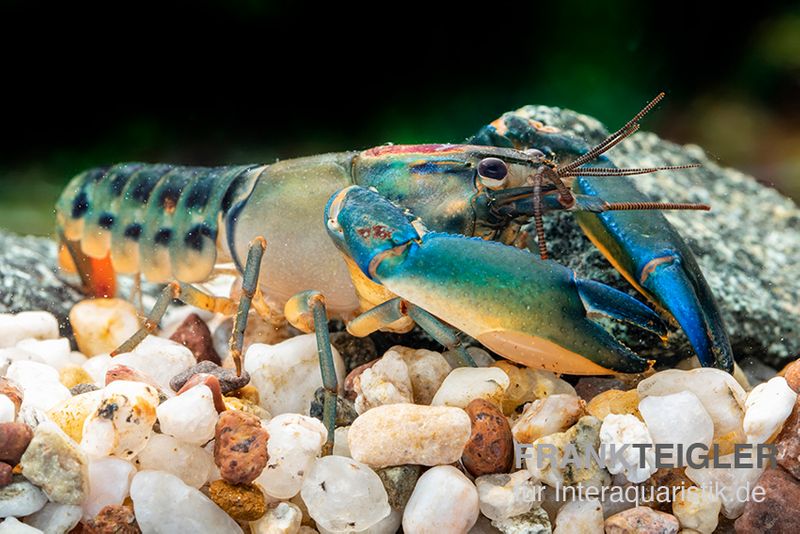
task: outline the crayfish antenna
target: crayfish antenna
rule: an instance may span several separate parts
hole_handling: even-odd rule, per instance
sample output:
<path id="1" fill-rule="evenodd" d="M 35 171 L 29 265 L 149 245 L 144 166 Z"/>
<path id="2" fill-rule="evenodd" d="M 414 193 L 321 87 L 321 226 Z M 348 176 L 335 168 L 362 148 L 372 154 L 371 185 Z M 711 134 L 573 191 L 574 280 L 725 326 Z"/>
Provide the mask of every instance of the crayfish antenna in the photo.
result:
<path id="1" fill-rule="evenodd" d="M 563 177 L 576 176 L 627 176 L 648 174 L 660 171 L 677 170 L 696 168 L 702 167 L 698 162 L 693 164 L 640 168 L 579 168 L 573 169 L 567 174 L 559 174 Z"/>
<path id="2" fill-rule="evenodd" d="M 602 141 L 583 155 L 566 165 L 556 170 L 556 173 L 560 176 L 569 176 L 571 171 L 584 164 L 593 160 L 605 152 L 609 150 L 626 138 L 636 132 L 639 128 L 638 122 L 664 98 L 665 93 L 661 92 L 621 128 L 608 136 Z"/>
<path id="3" fill-rule="evenodd" d="M 640 210 L 686 210 L 707 211 L 711 211 L 711 206 L 707 204 L 697 203 L 680 203 L 658 202 L 612 202 L 603 204 L 603 211 L 617 211 Z"/>

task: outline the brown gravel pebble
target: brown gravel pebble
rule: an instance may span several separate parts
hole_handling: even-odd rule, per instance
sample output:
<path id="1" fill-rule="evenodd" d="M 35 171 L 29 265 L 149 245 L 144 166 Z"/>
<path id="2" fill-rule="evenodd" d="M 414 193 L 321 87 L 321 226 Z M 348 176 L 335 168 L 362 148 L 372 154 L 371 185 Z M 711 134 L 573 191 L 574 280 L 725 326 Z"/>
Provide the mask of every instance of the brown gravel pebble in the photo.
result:
<path id="1" fill-rule="evenodd" d="M 193 313 L 189 315 L 172 335 L 170 339 L 183 345 L 190 349 L 198 362 L 209 361 L 221 366 L 221 360 L 217 352 L 214 347 L 212 335 L 207 325 L 198 315 Z"/>
<path id="2" fill-rule="evenodd" d="M 499 409 L 492 403 L 484 399 L 475 399 L 466 407 L 466 411 L 470 418 L 472 425 L 471 435 L 464 449 L 462 460 L 465 468 L 474 476 L 509 472 L 514 458 L 514 450 L 512 434 L 508 421 Z"/>
<path id="3" fill-rule="evenodd" d="M 763 499 L 751 499 L 746 503 L 743 515 L 738 518 L 735 523 L 735 532 L 740 533 L 755 533 L 768 532 L 772 534 L 789 533 L 796 534 L 800 528 L 800 516 L 797 512 L 797 506 L 800 501 L 800 482 L 780 467 L 766 470 L 758 480 L 753 491 L 762 491 L 757 488 L 763 488 Z"/>
<path id="4" fill-rule="evenodd" d="M 214 502 L 234 519 L 238 521 L 256 521 L 266 513 L 266 503 L 264 495 L 258 487 L 250 484 L 242 485 L 232 485 L 223 480 L 216 480 L 209 485 L 209 496 Z"/>
<path id="5" fill-rule="evenodd" d="M 108 505 L 100 510 L 100 512 L 93 518 L 85 523 L 83 532 L 86 534 L 141 534 L 141 530 L 135 520 L 134 512 L 130 507 L 122 505 Z"/>
<path id="6" fill-rule="evenodd" d="M 4 377 L 0 377 L 0 394 L 3 394 L 9 397 L 16 406 L 16 412 L 18 413 L 22 403 L 23 395 L 22 391 L 8 379 Z"/>
<path id="7" fill-rule="evenodd" d="M 268 461 L 267 442 L 270 434 L 261 426 L 260 419 L 253 415 L 236 410 L 229 410 L 222 413 L 216 425 L 215 434 L 214 456 L 215 462 L 219 469 L 221 477 L 232 484 L 247 484 L 255 480 L 265 467 Z"/>
<path id="8" fill-rule="evenodd" d="M 6 463 L 0 461 L 0 487 L 4 487 L 12 482 L 13 474 L 13 467 Z"/>
<path id="9" fill-rule="evenodd" d="M 632 508 L 611 516 L 605 520 L 605 534 L 676 534 L 679 530 L 680 526 L 678 520 L 673 515 L 656 511 L 648 507 L 640 506 L 641 507 Z"/>
<path id="10" fill-rule="evenodd" d="M 22 455 L 27 448 L 33 436 L 33 430 L 26 424 L 18 422 L 8 422 L 6 423 L 0 423 L 0 461 L 13 465 L 18 464 Z"/>
<path id="11" fill-rule="evenodd" d="M 219 381 L 215 376 L 205 373 L 200 373 L 192 376 L 181 388 L 178 392 L 179 395 L 196 386 L 202 384 L 207 386 L 211 390 L 215 407 L 218 413 L 221 413 L 226 410 L 226 406 L 222 394 Z"/>
<path id="12" fill-rule="evenodd" d="M 179 391 L 183 386 L 193 375 L 203 373 L 210 374 L 216 377 L 219 382 L 222 394 L 226 395 L 247 385 L 250 381 L 250 376 L 246 371 L 242 371 L 242 376 L 237 376 L 234 369 L 223 368 L 209 361 L 203 361 L 184 371 L 173 377 L 170 381 L 170 387 L 175 391 Z"/>
<path id="13" fill-rule="evenodd" d="M 798 398 L 791 414 L 784 424 L 782 429 L 774 443 L 777 449 L 776 459 L 779 464 L 796 478 L 800 480 L 800 398 Z"/>
<path id="14" fill-rule="evenodd" d="M 800 393 L 800 360 L 796 360 L 785 367 L 784 372 L 784 376 L 790 388 L 797 393 Z"/>
<path id="15" fill-rule="evenodd" d="M 346 377 L 344 382 L 343 391 L 344 391 L 343 396 L 348 400 L 355 401 L 357 394 L 354 387 L 356 378 L 357 378 L 367 369 L 368 369 L 377 363 L 381 359 L 375 359 L 373 361 L 360 365 L 352 370 Z"/>

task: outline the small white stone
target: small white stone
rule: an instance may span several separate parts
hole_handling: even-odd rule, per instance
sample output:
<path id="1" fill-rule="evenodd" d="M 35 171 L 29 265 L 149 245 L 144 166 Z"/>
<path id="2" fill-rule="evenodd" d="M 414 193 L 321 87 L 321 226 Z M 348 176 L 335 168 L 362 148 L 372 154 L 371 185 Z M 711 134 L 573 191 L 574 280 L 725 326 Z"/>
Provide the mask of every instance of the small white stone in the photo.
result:
<path id="1" fill-rule="evenodd" d="M 480 513 L 478 493 L 472 482 L 460 470 L 448 465 L 441 465 L 429 469 L 420 477 L 406 506 L 402 522 L 403 531 L 407 534 L 428 534 L 433 533 L 466 534 L 476 522 Z"/>
<path id="2" fill-rule="evenodd" d="M 92 412 L 84 421 L 81 446 L 91 456 L 113 456 L 130 460 L 144 448 L 152 433 L 152 427 L 155 422 L 159 398 L 157 390 L 152 386 L 141 382 L 117 380 L 105 387 L 96 411 Z"/>
<path id="3" fill-rule="evenodd" d="M 523 412 L 512 427 L 512 434 L 519 443 L 529 444 L 541 437 L 565 430 L 574 424 L 584 413 L 584 403 L 577 395 L 563 394 L 554 394 L 534 401 L 526 405 Z"/>
<path id="4" fill-rule="evenodd" d="M 441 353 L 425 349 L 413 349 L 397 345 L 391 348 L 386 352 L 398 352 L 403 358 L 407 366 L 413 392 L 414 403 L 419 404 L 429 405 L 440 386 L 452 369 L 450 365 Z"/>
<path id="5" fill-rule="evenodd" d="M 300 491 L 305 476 L 312 467 L 314 462 L 327 438 L 327 432 L 323 424 L 317 419 L 297 414 L 282 414 L 269 421 L 264 427 L 270 435 L 267 445 L 269 457 L 268 464 L 256 481 L 268 495 L 280 499 L 290 499 Z"/>
<path id="6" fill-rule="evenodd" d="M 271 414 L 296 413 L 308 415 L 315 392 L 322 384 L 315 334 L 308 334 L 294 337 L 273 345 L 254 343 L 248 348 L 245 359 L 245 369 L 251 376 L 251 384 L 258 388 L 261 406 Z M 337 378 L 340 385 L 344 383 L 345 371 L 344 362 L 336 349 L 332 347 L 332 351 Z"/>
<path id="7" fill-rule="evenodd" d="M 692 529 L 703 534 L 711 534 L 717 528 L 722 501 L 711 491 L 705 490 L 696 486 L 681 489 L 672 504 L 672 513 L 679 521 L 682 529 Z"/>
<path id="8" fill-rule="evenodd" d="M 602 506 L 598 500 L 594 499 L 588 499 L 586 500 L 574 500 L 564 504 L 559 511 L 555 521 L 556 525 L 554 530 L 554 534 L 604 534 L 604 519 Z"/>
<path id="9" fill-rule="evenodd" d="M 169 435 L 163 434 L 153 434 L 146 446 L 137 456 L 136 463 L 139 469 L 146 470 L 164 471 L 179 477 L 188 485 L 199 489 L 209 478 L 214 462 L 211 454 L 199 446 L 182 442 Z"/>
<path id="10" fill-rule="evenodd" d="M 332 452 L 333 455 L 342 456 L 352 458 L 352 455 L 349 449 L 348 440 L 349 426 L 344 427 L 337 427 L 334 431 L 334 444 Z"/>
<path id="11" fill-rule="evenodd" d="M 450 372 L 432 399 L 431 405 L 438 406 L 451 406 L 465 408 L 473 399 L 485 399 L 499 405 L 510 383 L 508 375 L 500 369 L 493 367 L 481 368 L 461 367 Z"/>
<path id="12" fill-rule="evenodd" d="M 648 430 L 654 444 L 667 444 L 671 445 L 665 453 L 665 461 L 677 466 L 679 462 L 677 445 L 682 445 L 684 453 L 689 445 L 699 443 L 709 447 L 714 435 L 714 425 L 712 419 L 697 396 L 688 390 L 683 392 L 660 396 L 648 396 L 640 401 L 639 408 Z"/>
<path id="13" fill-rule="evenodd" d="M 742 387 L 729 373 L 713 368 L 699 368 L 688 371 L 673 369 L 659 372 L 639 383 L 637 389 L 641 400 L 649 396 L 664 396 L 685 391 L 693 393 L 700 401 L 714 423 L 714 436 L 719 437 L 733 433 L 741 433 L 746 393 Z"/>
<path id="14" fill-rule="evenodd" d="M 41 339 L 40 340 L 57 338 L 59 334 L 57 318 L 49 312 L 39 311 L 30 311 L 13 314 L 0 314 L 0 348 L 13 347 L 20 341 L 27 338 Z"/>
<path id="15" fill-rule="evenodd" d="M 509 474 L 500 474 L 479 476 L 475 481 L 478 492 L 481 512 L 490 519 L 495 520 L 505 519 L 513 516 L 529 512 L 538 499 L 541 486 L 531 481 L 531 473 L 525 469 Z"/>
<path id="16" fill-rule="evenodd" d="M 117 365 L 118 361 L 107 354 L 92 356 L 81 365 L 84 370 L 90 375 L 95 385 L 101 388 L 105 386 L 105 381 L 107 370 L 113 365 Z"/>
<path id="17" fill-rule="evenodd" d="M 185 484 L 178 477 L 164 472 L 144 470 L 136 474 L 131 485 L 130 492 L 134 507 L 134 513 L 138 523 L 143 532 L 157 534 L 172 534 L 178 532 L 190 532 L 194 534 L 212 534 L 221 533 L 242 534 L 242 530 L 233 519 L 200 491 Z"/>
<path id="18" fill-rule="evenodd" d="M 690 466 L 686 468 L 685 473 L 695 484 L 716 494 L 722 500 L 722 514 L 732 520 L 742 514 L 749 494 L 755 486 L 757 480 L 764 470 L 764 467 L 706 467 L 697 469 Z M 730 454 L 719 457 L 719 464 L 734 465 L 734 454 Z M 757 462 L 747 462 L 755 464 Z"/>
<path id="19" fill-rule="evenodd" d="M 365 530 L 359 531 L 348 530 L 348 531 L 337 533 L 335 534 L 396 534 L 400 528 L 402 520 L 402 512 L 391 508 L 391 512 L 384 518 L 375 524 Z M 334 534 L 334 531 L 330 531 L 316 524 L 319 534 Z M 309 534 L 313 533 L 305 533 Z"/>
<path id="20" fill-rule="evenodd" d="M 15 347 L 37 355 L 40 359 L 40 361 L 60 371 L 64 367 L 71 364 L 72 360 L 69 340 L 65 338 L 43 340 L 27 339 L 20 341 Z"/>
<path id="21" fill-rule="evenodd" d="M 300 530 L 303 513 L 295 504 L 287 502 L 281 502 L 276 506 L 268 509 L 265 515 L 257 521 L 249 523 L 253 534 L 296 534 Z"/>
<path id="22" fill-rule="evenodd" d="M 0 534 L 43 534 L 43 531 L 21 522 L 13 517 L 9 517 L 0 523 Z"/>
<path id="23" fill-rule="evenodd" d="M 377 407 L 356 418 L 348 433 L 348 446 L 354 459 L 376 468 L 390 466 L 410 464 L 429 465 L 449 464 L 458 461 L 471 434 L 471 422 L 466 412 L 460 408 L 441 406 L 425 406 L 410 404 L 394 404 Z"/>
<path id="24" fill-rule="evenodd" d="M 40 530 L 46 534 L 65 534 L 72 530 L 79 522 L 81 518 L 81 507 L 76 505 L 68 505 L 49 502 L 44 508 L 34 514 L 25 518 L 25 523 L 30 526 Z"/>
<path id="25" fill-rule="evenodd" d="M 125 365 L 146 374 L 155 380 L 162 392 L 168 395 L 172 395 L 172 390 L 168 383 L 174 376 L 196 364 L 195 357 L 189 349 L 182 345 L 170 340 L 153 336 L 148 336 L 131 352 L 118 355 L 113 358 L 113 364 Z"/>
<path id="26" fill-rule="evenodd" d="M 213 438 L 218 415 L 213 400 L 213 395 L 209 387 L 202 384 L 191 388 L 183 393 L 167 400 L 160 404 L 156 410 L 162 433 L 171 435 L 181 441 L 192 444 L 201 445 Z"/>
<path id="27" fill-rule="evenodd" d="M 87 519 L 95 517 L 104 506 L 121 504 L 129 494 L 131 481 L 136 472 L 135 466 L 130 462 L 117 458 L 92 458 L 89 462 L 88 470 L 89 474 L 89 494 L 82 504 L 83 510 L 83 517 Z"/>
<path id="28" fill-rule="evenodd" d="M 355 402 L 355 408 L 359 414 L 366 412 L 368 409 L 387 404 L 410 403 L 414 401 L 408 366 L 399 352 L 389 351 L 375 364 L 361 373 L 354 382 L 354 389 L 357 394 Z"/>
<path id="29" fill-rule="evenodd" d="M 43 508 L 48 501 L 47 497 L 43 491 L 26 480 L 16 480 L 10 484 L 0 488 L 0 517 L 22 517 L 27 516 Z"/>
<path id="30" fill-rule="evenodd" d="M 635 416 L 628 414 L 621 415 L 615 414 L 609 414 L 604 418 L 600 431 L 601 449 L 603 453 L 605 466 L 611 474 L 622 473 L 629 482 L 640 483 L 648 479 L 657 469 L 655 463 L 655 454 L 652 439 L 645 424 Z M 645 450 L 645 466 L 641 466 L 640 450 L 632 446 L 641 444 L 651 446 Z"/>
<path id="31" fill-rule="evenodd" d="M 304 480 L 301 491 L 301 495 L 310 515 L 318 525 L 333 532 L 362 531 L 376 524 L 391 513 L 387 494 L 379 476 L 367 466 L 354 460 L 338 456 L 327 456 L 318 459 Z"/>
<path id="32" fill-rule="evenodd" d="M 777 376 L 765 383 L 759 384 L 749 394 L 745 403 L 746 409 L 743 422 L 743 427 L 748 443 L 754 444 L 765 443 L 778 432 L 791 413 L 797 399 L 797 394 L 788 386 L 785 378 Z"/>
<path id="33" fill-rule="evenodd" d="M 22 407 L 30 406 L 40 410 L 46 411 L 63 401 L 71 397 L 71 393 L 64 385 L 60 383 L 58 371 L 52 367 L 45 364 L 32 361 L 15 361 L 9 366 L 6 376 L 22 389 L 23 393 Z"/>
<path id="34" fill-rule="evenodd" d="M 15 421 L 16 415 L 16 406 L 12 400 L 7 396 L 3 394 L 0 394 L 0 423 L 11 422 Z"/>
<path id="35" fill-rule="evenodd" d="M 82 353 L 92 356 L 113 351 L 137 331 L 140 325 L 137 310 L 131 303 L 121 299 L 88 299 L 75 304 L 71 310 L 69 316 L 77 344 Z"/>

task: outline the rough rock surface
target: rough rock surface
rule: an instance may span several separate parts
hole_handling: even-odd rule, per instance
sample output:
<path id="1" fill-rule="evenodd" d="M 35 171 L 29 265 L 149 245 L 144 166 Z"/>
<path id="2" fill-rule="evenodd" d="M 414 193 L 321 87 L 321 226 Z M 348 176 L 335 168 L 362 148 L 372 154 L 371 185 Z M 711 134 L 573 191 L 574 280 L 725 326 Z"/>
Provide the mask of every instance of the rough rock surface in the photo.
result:
<path id="1" fill-rule="evenodd" d="M 796 282 L 796 266 L 800 261 L 800 210 L 792 201 L 736 170 L 721 167 L 700 148 L 693 145 L 681 146 L 665 141 L 650 133 L 639 132 L 610 151 L 609 157 L 618 166 L 634 167 L 702 163 L 702 168 L 683 171 L 658 173 L 636 177 L 637 187 L 655 200 L 709 202 L 713 208 L 709 213 L 667 213 L 668 218 L 688 241 L 719 303 L 738 359 L 753 355 L 777 367 L 799 351 L 798 330 L 800 323 L 800 289 Z M 52 311 L 63 322 L 69 309 L 80 297 L 76 291 L 60 282 L 54 273 L 56 246 L 46 239 L 19 237 L 0 232 L 0 312 L 42 309 Z M 547 216 L 546 227 L 552 257 L 576 270 L 581 276 L 598 280 L 634 294 L 630 287 L 583 235 L 570 214 Z M 535 119 L 581 137 L 593 144 L 607 134 L 602 124 L 593 118 L 568 110 L 542 106 L 529 106 L 525 109 Z M 690 354 L 685 337 L 679 333 L 671 337 L 666 349 L 660 348 L 654 337 L 614 324 L 615 333 L 634 349 L 646 353 L 646 347 L 662 356 Z"/>

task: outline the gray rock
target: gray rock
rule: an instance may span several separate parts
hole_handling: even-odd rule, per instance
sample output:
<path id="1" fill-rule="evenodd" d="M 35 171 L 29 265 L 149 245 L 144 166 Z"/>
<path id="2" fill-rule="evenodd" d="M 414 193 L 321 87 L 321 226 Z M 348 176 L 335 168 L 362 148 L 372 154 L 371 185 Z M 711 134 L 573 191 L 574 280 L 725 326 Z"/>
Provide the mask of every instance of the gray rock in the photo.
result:
<path id="1" fill-rule="evenodd" d="M 70 336 L 71 330 L 67 318 L 72 305 L 83 298 L 79 291 L 65 283 L 57 275 L 57 247 L 53 241 L 45 238 L 23 237 L 0 231 L 0 313 L 12 313 L 29 310 L 47 310 L 57 317 L 62 335 Z"/>
<path id="2" fill-rule="evenodd" d="M 800 350 L 800 284 L 798 280 L 800 260 L 800 209 L 789 199 L 736 170 L 720 167 L 696 145 L 681 146 L 665 141 L 650 133 L 639 132 L 610 151 L 608 155 L 616 165 L 630 167 L 702 163 L 702 168 L 683 171 L 656 173 L 635 178 L 637 187 L 657 201 L 706 202 L 713 206 L 712 212 L 667 212 L 667 216 L 689 243 L 721 308 L 737 360 L 752 356 L 774 367 L 780 367 Z M 82 297 L 79 293 L 59 280 L 55 273 L 56 245 L 47 239 L 15 236 L 0 232 L 0 312 L 39 309 L 49 310 L 60 318 L 64 334 L 69 333 L 65 319 L 72 304 Z M 595 279 L 634 294 L 632 289 L 583 235 L 570 214 L 559 214 L 546 217 L 546 229 L 553 258 L 571 267 L 583 277 Z M 665 360 L 687 357 L 693 353 L 685 337 L 677 330 L 664 346 L 655 336 L 614 323 L 609 323 L 613 333 L 639 353 Z M 526 109 L 537 120 L 577 135 L 591 143 L 601 140 L 608 132 L 596 119 L 567 110 L 542 106 L 530 106 Z M 417 347 L 407 334 L 376 348 L 378 353 L 396 342 Z M 354 355 L 354 363 L 372 355 L 371 347 L 359 346 Z"/>

